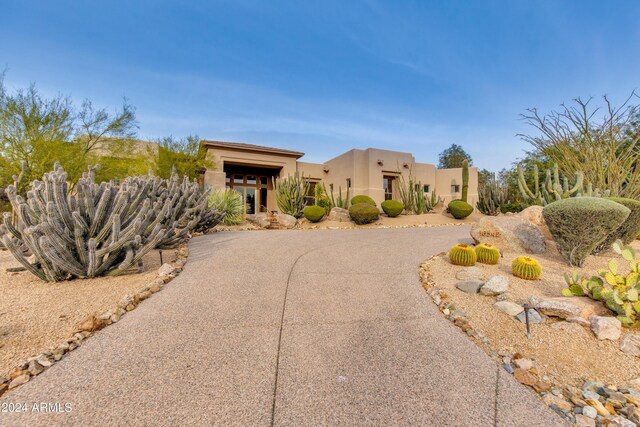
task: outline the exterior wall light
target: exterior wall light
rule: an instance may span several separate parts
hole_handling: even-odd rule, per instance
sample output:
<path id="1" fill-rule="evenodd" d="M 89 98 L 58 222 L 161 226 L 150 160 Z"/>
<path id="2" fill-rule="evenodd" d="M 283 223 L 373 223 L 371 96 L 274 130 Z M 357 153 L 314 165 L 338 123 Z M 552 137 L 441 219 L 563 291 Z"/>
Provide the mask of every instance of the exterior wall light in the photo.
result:
<path id="1" fill-rule="evenodd" d="M 383 166 L 383 162 L 382 160 L 378 160 L 377 163 L 379 166 Z"/>
<path id="2" fill-rule="evenodd" d="M 408 163 L 404 163 L 403 166 L 406 170 L 407 169 L 409 168 L 409 164 Z"/>
<path id="3" fill-rule="evenodd" d="M 323 170 L 324 173 L 328 173 L 329 172 L 329 168 L 328 167 L 324 167 Z"/>

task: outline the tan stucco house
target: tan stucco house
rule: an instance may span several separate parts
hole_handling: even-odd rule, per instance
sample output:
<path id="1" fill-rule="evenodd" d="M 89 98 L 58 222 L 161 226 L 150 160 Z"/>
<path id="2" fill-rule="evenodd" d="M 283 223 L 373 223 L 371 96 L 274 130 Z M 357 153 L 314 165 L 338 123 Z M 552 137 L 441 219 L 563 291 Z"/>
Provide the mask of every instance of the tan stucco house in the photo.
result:
<path id="1" fill-rule="evenodd" d="M 203 180 L 205 185 L 215 189 L 232 188 L 243 194 L 246 202 L 246 213 L 278 211 L 272 189 L 272 178 L 292 175 L 297 172 L 309 179 L 312 184 L 323 182 L 328 191 L 332 191 L 337 198 L 340 187 L 344 196 L 348 186 L 350 196 L 366 195 L 371 197 L 379 204 L 386 199 L 399 200 L 396 181 L 401 174 L 408 178 L 410 173 L 423 184 L 423 189 L 430 197 L 432 190 L 446 202 L 461 197 L 462 177 L 461 169 L 438 169 L 432 164 L 418 163 L 410 153 L 371 148 L 365 149 L 353 149 L 321 164 L 299 161 L 305 153 L 294 151 L 242 143 L 203 140 L 202 142 L 207 151 L 207 157 L 216 166 L 204 172 Z M 468 202 L 474 206 L 477 200 L 478 168 L 470 167 Z M 313 202 L 313 192 L 308 197 Z"/>

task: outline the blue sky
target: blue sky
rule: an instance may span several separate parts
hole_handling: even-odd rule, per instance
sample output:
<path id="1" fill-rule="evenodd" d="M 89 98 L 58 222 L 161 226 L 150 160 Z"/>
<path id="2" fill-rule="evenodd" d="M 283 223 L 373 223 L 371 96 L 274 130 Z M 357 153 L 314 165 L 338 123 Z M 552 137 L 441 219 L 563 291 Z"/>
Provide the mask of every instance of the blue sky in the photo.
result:
<path id="1" fill-rule="evenodd" d="M 74 100 L 91 99 L 99 106 L 116 109 L 125 95 L 137 109 L 141 138 L 195 134 L 202 138 L 246 142 L 299 150 L 308 154 L 302 160 L 320 162 L 352 148 L 377 147 L 414 153 L 417 161 L 436 163 L 438 153 L 453 143 L 460 144 L 471 154 L 477 166 L 494 170 L 507 166 L 528 147 L 515 134 L 532 131 L 518 117 L 528 106 L 547 111 L 576 97 L 609 95 L 618 103 L 639 86 L 640 68 L 640 2 L 630 1 L 342 1 L 212 1 L 208 2 L 118 1 L 3 1 L 0 16 L 0 67 L 7 67 L 5 83 L 11 90 L 35 82 L 44 95 L 69 94 Z"/>

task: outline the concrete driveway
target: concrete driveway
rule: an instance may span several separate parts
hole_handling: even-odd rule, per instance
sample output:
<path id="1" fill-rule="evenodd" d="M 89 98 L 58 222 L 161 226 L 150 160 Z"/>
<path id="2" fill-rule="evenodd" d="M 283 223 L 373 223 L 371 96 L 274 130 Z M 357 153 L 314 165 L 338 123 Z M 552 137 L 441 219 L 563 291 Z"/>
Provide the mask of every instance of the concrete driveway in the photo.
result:
<path id="1" fill-rule="evenodd" d="M 467 226 L 411 229 L 226 232 L 192 239 L 190 260 L 179 277 L 116 324 L 105 329 L 46 372 L 3 398 L 0 402 L 48 402 L 71 403 L 72 412 L 61 414 L 0 414 L 0 425 L 123 425 L 240 425 L 253 426 L 308 425 L 545 426 L 564 425 L 562 420 L 529 391 L 499 367 L 436 310 L 419 283 L 417 269 L 422 260 L 468 238 Z"/>

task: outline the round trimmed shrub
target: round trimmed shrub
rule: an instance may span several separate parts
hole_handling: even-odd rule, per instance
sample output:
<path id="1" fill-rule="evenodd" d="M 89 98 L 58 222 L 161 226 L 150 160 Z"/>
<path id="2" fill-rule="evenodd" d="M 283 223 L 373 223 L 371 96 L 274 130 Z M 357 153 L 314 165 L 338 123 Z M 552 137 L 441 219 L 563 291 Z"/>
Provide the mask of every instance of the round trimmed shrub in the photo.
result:
<path id="1" fill-rule="evenodd" d="M 538 262 L 534 259 L 530 257 L 526 256 L 518 256 L 512 263 L 512 272 L 514 276 L 527 280 L 535 280 L 539 278 L 542 272 L 542 268 Z"/>
<path id="2" fill-rule="evenodd" d="M 463 219 L 469 216 L 473 211 L 473 207 L 468 203 L 458 199 L 452 201 L 448 204 L 448 208 L 453 217 L 457 219 Z"/>
<path id="3" fill-rule="evenodd" d="M 455 265 L 466 266 L 471 266 L 475 265 L 477 258 L 476 252 L 473 247 L 465 244 L 458 244 L 449 249 L 449 257 L 451 264 Z"/>
<path id="4" fill-rule="evenodd" d="M 640 232 L 640 201 L 628 198 L 614 197 L 606 198 L 620 204 L 630 209 L 630 214 L 620 227 L 612 233 L 601 243 L 597 246 L 593 253 L 596 254 L 604 251 L 610 249 L 613 243 L 618 239 L 622 240 L 624 244 L 628 244 L 636 239 L 636 238 Z"/>
<path id="5" fill-rule="evenodd" d="M 320 206 L 308 206 L 303 209 L 303 214 L 306 219 L 313 223 L 321 221 L 325 215 L 326 212 L 324 208 Z"/>
<path id="6" fill-rule="evenodd" d="M 630 214 L 630 209 L 620 204 L 605 198 L 589 197 L 574 197 L 560 200 L 547 205 L 543 208 L 543 215 L 546 223 L 555 241 L 562 256 L 572 265 L 581 267 L 588 255 L 610 235 L 616 231 L 625 221 Z"/>
<path id="7" fill-rule="evenodd" d="M 522 211 L 527 207 L 523 205 L 518 203 L 508 203 L 506 204 L 501 204 L 499 208 L 500 212 L 504 214 L 509 213 L 518 213 Z"/>
<path id="8" fill-rule="evenodd" d="M 379 212 L 378 208 L 367 203 L 356 203 L 349 208 L 349 214 L 353 221 L 357 224 L 367 224 L 375 221 L 379 219 Z"/>
<path id="9" fill-rule="evenodd" d="M 365 203 L 375 207 L 377 206 L 375 202 L 371 197 L 364 195 L 357 195 L 352 198 L 350 202 L 352 206 L 353 205 L 363 203 Z"/>
<path id="10" fill-rule="evenodd" d="M 383 210 L 387 216 L 392 217 L 397 217 L 403 212 L 404 208 L 403 204 L 395 200 L 386 200 L 380 204 Z"/>
<path id="11" fill-rule="evenodd" d="M 475 250 L 477 257 L 477 261 L 481 263 L 493 265 L 498 264 L 500 257 L 500 253 L 498 248 L 494 246 L 489 244 L 481 243 L 476 246 Z"/>

